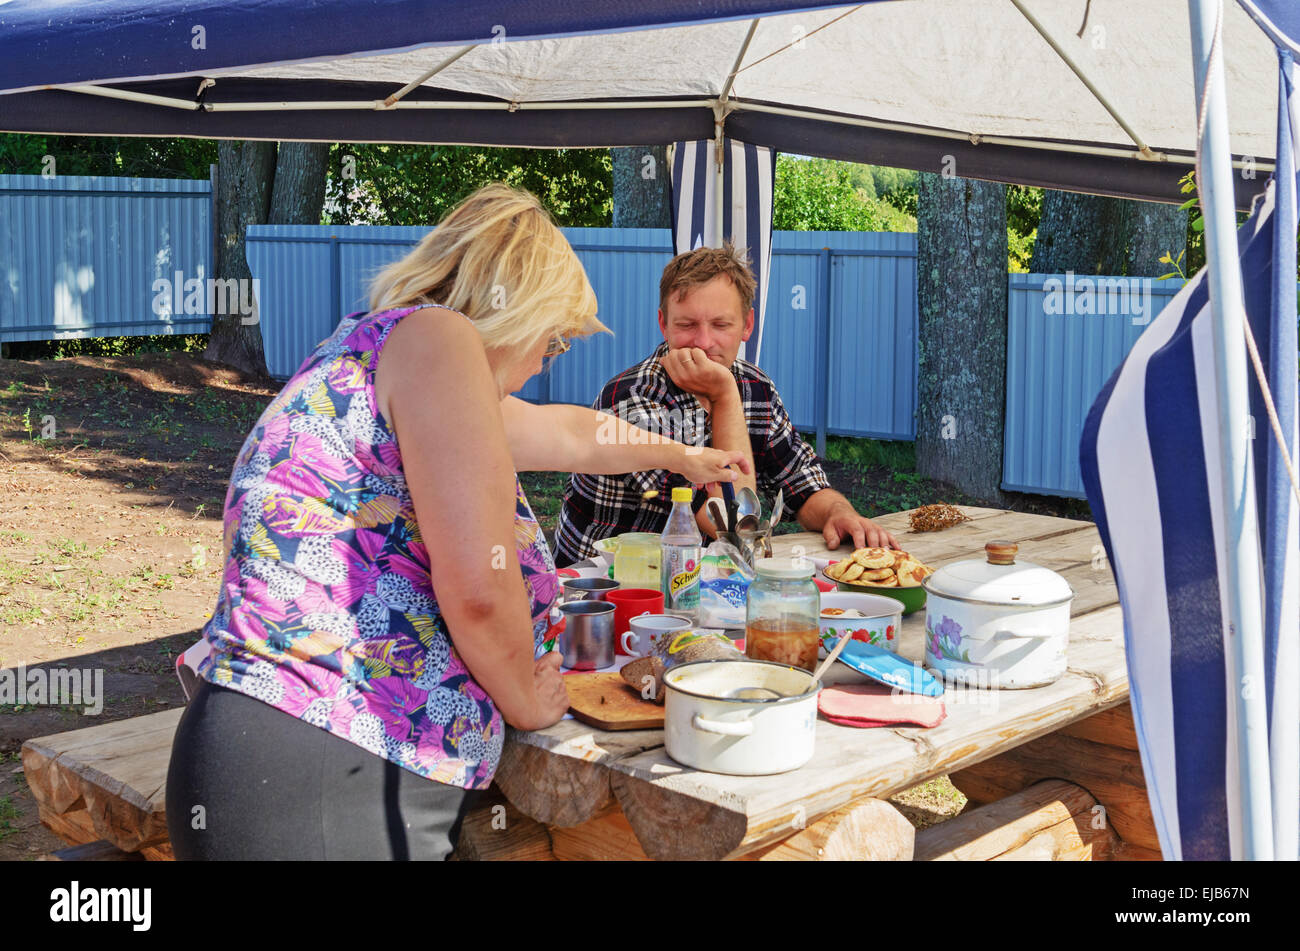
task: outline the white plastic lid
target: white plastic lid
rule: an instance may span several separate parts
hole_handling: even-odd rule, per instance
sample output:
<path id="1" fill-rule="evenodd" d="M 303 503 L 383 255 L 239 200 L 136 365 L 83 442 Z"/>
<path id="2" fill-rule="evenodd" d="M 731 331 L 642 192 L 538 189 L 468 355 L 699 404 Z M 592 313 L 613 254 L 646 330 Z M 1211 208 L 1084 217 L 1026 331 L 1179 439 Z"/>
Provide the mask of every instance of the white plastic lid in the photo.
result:
<path id="1" fill-rule="evenodd" d="M 924 579 L 923 585 L 930 592 L 939 596 L 984 603 L 1011 606 L 1044 606 L 1070 600 L 1074 594 L 1067 581 L 1053 570 L 1031 563 L 1014 561 L 1018 546 L 1009 542 L 991 542 L 986 545 L 986 560 L 967 560 L 942 567 L 931 576 Z"/>
<path id="2" fill-rule="evenodd" d="M 774 558 L 758 558 L 754 564 L 754 570 L 758 575 L 781 580 L 792 580 L 811 579 L 815 570 L 815 566 L 809 559 L 799 558 Z"/>

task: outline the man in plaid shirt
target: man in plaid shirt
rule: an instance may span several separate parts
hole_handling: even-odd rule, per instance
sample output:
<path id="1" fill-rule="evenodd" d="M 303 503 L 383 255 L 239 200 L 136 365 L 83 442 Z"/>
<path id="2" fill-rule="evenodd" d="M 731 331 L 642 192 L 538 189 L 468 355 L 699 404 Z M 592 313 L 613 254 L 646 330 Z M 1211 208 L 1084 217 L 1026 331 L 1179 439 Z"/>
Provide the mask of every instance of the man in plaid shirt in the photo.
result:
<path id="1" fill-rule="evenodd" d="M 651 356 L 609 381 L 592 407 L 616 415 L 633 426 L 692 445 L 746 452 L 753 476 L 737 473 L 736 486 L 748 485 L 769 500 L 784 489 L 784 504 L 806 530 L 822 532 L 829 550 L 837 549 L 847 537 L 855 546 L 898 547 L 892 535 L 856 512 L 844 496 L 832 489 L 813 452 L 796 432 L 771 379 L 752 363 L 737 359 L 741 343 L 748 340 L 754 329 L 753 296 L 756 282 L 744 257 L 728 244 L 721 248 L 700 248 L 674 257 L 661 277 L 659 323 L 665 339 Z M 591 556 L 599 539 L 635 531 L 661 533 L 671 512 L 670 488 L 682 478 L 663 469 L 609 476 L 574 473 L 568 485 L 556 535 L 556 561 L 561 567 Z M 708 495 L 721 495 L 715 484 L 696 493 L 693 505 L 702 532 L 711 537 L 713 524 L 703 509 Z"/>

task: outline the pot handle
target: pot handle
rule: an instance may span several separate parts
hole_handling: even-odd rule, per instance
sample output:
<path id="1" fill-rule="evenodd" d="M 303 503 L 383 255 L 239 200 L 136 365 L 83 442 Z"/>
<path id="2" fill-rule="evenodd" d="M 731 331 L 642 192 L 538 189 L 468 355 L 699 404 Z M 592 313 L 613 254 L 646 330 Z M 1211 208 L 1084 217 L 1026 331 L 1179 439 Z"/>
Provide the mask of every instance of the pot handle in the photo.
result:
<path id="1" fill-rule="evenodd" d="M 726 722 L 706 719 L 695 713 L 692 717 L 692 725 L 695 729 L 705 732 L 731 736 L 747 736 L 753 733 L 753 724 L 751 720 L 747 720 L 740 722 Z"/>

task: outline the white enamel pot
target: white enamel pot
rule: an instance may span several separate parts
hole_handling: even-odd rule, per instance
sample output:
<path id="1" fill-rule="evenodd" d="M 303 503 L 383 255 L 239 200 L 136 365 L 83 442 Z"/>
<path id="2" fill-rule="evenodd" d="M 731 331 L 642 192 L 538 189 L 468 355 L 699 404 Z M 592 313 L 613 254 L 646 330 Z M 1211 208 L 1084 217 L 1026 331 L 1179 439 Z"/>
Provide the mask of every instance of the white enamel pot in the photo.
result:
<path id="1" fill-rule="evenodd" d="M 738 775 L 769 775 L 794 770 L 805 764 L 813 755 L 820 682 L 804 669 L 764 661 L 742 660 L 695 661 L 672 667 L 665 674 L 665 744 L 668 755 L 683 765 L 710 772 Z"/>
<path id="2" fill-rule="evenodd" d="M 1066 672 L 1070 609 L 1074 593 L 1063 577 L 1047 568 L 1027 562 L 1015 562 L 1017 544 L 996 540 L 985 545 L 986 559 L 959 562 L 944 567 L 922 581 L 927 593 L 926 618 L 926 666 L 948 681 L 976 687 L 1023 688 L 1050 684 Z"/>

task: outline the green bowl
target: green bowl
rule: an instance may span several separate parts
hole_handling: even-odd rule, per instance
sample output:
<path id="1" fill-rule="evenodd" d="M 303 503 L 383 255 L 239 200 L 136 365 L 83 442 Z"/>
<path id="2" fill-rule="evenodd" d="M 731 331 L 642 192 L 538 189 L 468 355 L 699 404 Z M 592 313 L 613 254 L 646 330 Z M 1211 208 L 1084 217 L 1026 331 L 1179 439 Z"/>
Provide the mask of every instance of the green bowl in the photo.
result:
<path id="1" fill-rule="evenodd" d="M 840 581 L 830 576 L 823 568 L 822 575 L 829 581 L 835 583 L 839 591 L 853 593 L 867 593 L 889 597 L 898 601 L 904 606 L 903 615 L 909 615 L 921 609 L 926 603 L 926 590 L 921 586 L 908 588 L 894 587 L 883 587 L 874 585 Z"/>

